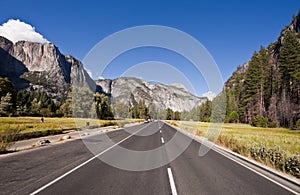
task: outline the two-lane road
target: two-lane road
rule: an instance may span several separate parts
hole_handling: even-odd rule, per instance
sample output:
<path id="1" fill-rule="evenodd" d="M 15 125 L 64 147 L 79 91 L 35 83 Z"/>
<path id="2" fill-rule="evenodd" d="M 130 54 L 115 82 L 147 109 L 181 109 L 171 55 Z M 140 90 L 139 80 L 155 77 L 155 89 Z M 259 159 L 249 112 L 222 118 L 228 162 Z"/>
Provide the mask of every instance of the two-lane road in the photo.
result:
<path id="1" fill-rule="evenodd" d="M 0 158 L 1 173 L 0 178 L 0 193 L 9 194 L 13 193 L 22 194 L 34 193 L 49 194 L 177 194 L 293 194 L 293 191 L 281 186 L 222 155 L 214 150 L 210 150 L 205 156 L 199 158 L 198 154 L 200 143 L 192 140 L 172 127 L 161 122 L 151 122 L 108 133 L 88 137 L 84 139 L 46 147 Z M 126 168 L 127 170 L 117 168 L 114 166 Z M 148 170 L 149 166 L 157 168 Z M 159 163 L 164 165 L 156 167 Z M 108 141 L 107 136 L 113 141 Z M 106 162 L 99 160 L 104 158 Z M 181 154 L 176 157 L 177 153 Z"/>

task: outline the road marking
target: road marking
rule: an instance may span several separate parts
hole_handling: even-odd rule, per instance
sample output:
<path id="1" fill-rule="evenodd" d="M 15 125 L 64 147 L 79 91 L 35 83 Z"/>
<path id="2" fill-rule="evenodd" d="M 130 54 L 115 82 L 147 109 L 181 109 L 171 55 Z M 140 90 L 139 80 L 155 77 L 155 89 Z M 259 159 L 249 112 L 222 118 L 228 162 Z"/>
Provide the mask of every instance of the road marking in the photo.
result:
<path id="1" fill-rule="evenodd" d="M 299 192 L 298 192 L 283 184 L 273 179 L 262 173 L 261 173 L 253 168 L 242 163 L 244 161 L 245 161 L 251 164 L 251 163 L 244 159 L 242 159 L 242 162 L 240 162 L 232 157 L 230 157 L 227 153 L 223 152 L 223 148 L 217 145 L 215 146 L 218 148 L 214 148 L 213 146 L 212 150 L 235 162 L 249 170 L 272 182 L 285 189 L 293 193 L 294 194 L 298 194 L 300 195 Z M 207 141 L 197 139 L 198 136 L 193 135 L 189 134 L 182 130 L 178 128 L 172 126 L 173 129 L 182 133 L 182 134 L 191 138 L 197 142 L 206 146 L 207 147 L 208 147 L 206 142 L 209 142 Z M 261 168 L 257 165 L 254 164 L 254 166 L 256 166 L 261 169 L 264 169 L 262 168 Z M 287 180 L 288 182 L 293 183 L 294 183 L 294 181 L 292 182 Z M 237 158 L 239 158 L 238 156 Z M 244 158 L 246 158 L 245 156 Z M 284 178 L 283 179 L 284 181 Z"/>
<path id="2" fill-rule="evenodd" d="M 136 134 L 142 130 L 146 127 L 148 126 L 149 125 L 145 126 L 139 130 L 132 134 L 115 144 L 109 147 L 103 151 L 91 158 L 79 165 L 62 175 L 45 185 L 31 193 L 30 194 L 30 195 L 34 195 L 37 194 L 48 187 L 52 185 L 63 178 L 80 168 L 82 167 L 91 161 L 95 159 L 114 147 L 128 139 Z"/>
<path id="3" fill-rule="evenodd" d="M 169 182 L 171 187 L 172 195 L 177 195 L 177 192 L 174 179 L 173 176 L 171 168 L 167 168 L 168 175 L 169 179 Z"/>
<path id="4" fill-rule="evenodd" d="M 162 136 L 161 139 L 161 141 L 164 145 L 164 140 Z"/>
<path id="5" fill-rule="evenodd" d="M 214 148 L 213 150 L 227 158 L 248 169 L 248 170 L 252 171 L 257 174 L 266 179 L 270 181 L 287 190 L 295 194 L 297 194 L 299 193 L 282 184 L 267 176 L 262 173 L 261 173 L 250 167 L 238 161 L 226 154 L 225 154 L 219 150 L 218 150 Z"/>
<path id="6" fill-rule="evenodd" d="M 162 133 L 161 129 L 160 132 L 161 133 Z"/>

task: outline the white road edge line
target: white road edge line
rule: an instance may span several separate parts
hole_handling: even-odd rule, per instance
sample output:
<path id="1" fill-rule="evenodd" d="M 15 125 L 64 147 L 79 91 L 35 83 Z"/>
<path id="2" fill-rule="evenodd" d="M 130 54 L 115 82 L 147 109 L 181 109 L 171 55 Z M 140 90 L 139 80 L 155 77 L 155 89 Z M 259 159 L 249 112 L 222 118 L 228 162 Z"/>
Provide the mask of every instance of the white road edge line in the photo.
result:
<path id="1" fill-rule="evenodd" d="M 161 141 L 164 145 L 164 140 L 162 136 L 161 139 Z"/>
<path id="2" fill-rule="evenodd" d="M 30 194 L 30 195 L 34 195 L 37 194 L 48 187 L 52 185 L 63 178 L 80 168 L 82 167 L 91 161 L 103 154 L 117 145 L 128 139 L 136 134 L 142 130 L 146 127 L 148 126 L 148 125 L 144 127 L 132 134 L 115 144 L 109 147 L 103 151 L 91 158 L 79 165 L 62 175 L 55 179 L 43 186 L 31 193 Z"/>
<path id="3" fill-rule="evenodd" d="M 211 149 L 229 159 L 235 162 L 253 172 L 270 181 L 287 190 L 295 194 L 300 194 L 287 186 L 284 186 L 286 185 L 280 183 L 264 174 L 259 172 L 252 168 L 234 159 L 228 155 L 220 151 L 224 150 L 223 148 L 215 144 L 216 145 L 212 148 Z M 197 140 L 197 136 L 193 135 L 190 134 L 178 128 L 172 126 L 174 129 L 191 138 L 197 142 L 206 146 L 208 145 L 204 142 L 209 142 L 207 141 L 201 140 L 201 142 L 198 138 Z"/>
<path id="4" fill-rule="evenodd" d="M 224 154 L 220 151 L 219 151 L 214 148 L 213 149 L 213 150 L 227 158 L 233 161 L 255 173 L 268 180 L 289 191 L 294 194 L 298 194 L 299 193 L 282 184 L 267 176 L 246 165 L 245 165 L 242 163 L 229 156 Z"/>
<path id="5" fill-rule="evenodd" d="M 171 168 L 167 168 L 168 175 L 169 179 L 169 182 L 171 187 L 172 195 L 177 195 L 177 192 L 174 179 L 173 176 Z"/>

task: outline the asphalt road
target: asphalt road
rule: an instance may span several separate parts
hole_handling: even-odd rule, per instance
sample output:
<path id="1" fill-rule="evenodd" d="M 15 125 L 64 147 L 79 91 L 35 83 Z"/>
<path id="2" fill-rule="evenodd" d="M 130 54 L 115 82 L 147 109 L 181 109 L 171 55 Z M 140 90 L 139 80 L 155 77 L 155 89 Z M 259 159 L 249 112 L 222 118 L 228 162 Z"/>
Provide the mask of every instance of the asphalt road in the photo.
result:
<path id="1" fill-rule="evenodd" d="M 0 157 L 0 194 L 28 194 L 32 193 L 47 194 L 172 194 L 280 194 L 293 194 L 291 191 L 258 174 L 215 151 L 211 150 L 203 157 L 198 156 L 200 143 L 192 140 L 172 127 L 161 122 L 151 122 L 103 134 L 87 137 L 83 140 L 77 140 L 39 148 L 28 151 Z M 129 153 L 121 148 L 136 152 Z M 104 159 L 105 163 L 98 159 Z M 142 151 L 152 151 L 147 153 Z"/>

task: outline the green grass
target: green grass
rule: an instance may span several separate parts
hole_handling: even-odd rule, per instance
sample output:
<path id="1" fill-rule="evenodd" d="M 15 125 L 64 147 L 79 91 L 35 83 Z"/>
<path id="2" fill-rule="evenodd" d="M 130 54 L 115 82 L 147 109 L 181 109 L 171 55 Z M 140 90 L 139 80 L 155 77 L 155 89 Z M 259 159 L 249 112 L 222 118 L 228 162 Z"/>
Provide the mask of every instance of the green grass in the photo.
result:
<path id="1" fill-rule="evenodd" d="M 43 124 L 40 117 L 0 117 L 0 153 L 5 152 L 9 145 L 11 145 L 14 141 L 27 139 L 63 133 L 63 131 L 72 130 L 91 128 L 97 127 L 112 126 L 116 126 L 123 127 L 125 124 L 137 122 L 142 122 L 142 120 L 129 119 L 119 120 L 108 120 L 86 119 L 62 118 L 44 118 Z M 90 126 L 85 125 L 88 121 Z"/>
<path id="2" fill-rule="evenodd" d="M 216 144 L 223 146 L 231 150 L 247 157 L 252 158 L 258 161 L 299 178 L 300 178 L 300 158 L 299 154 L 300 150 L 300 130 L 291 130 L 283 128 L 267 128 L 255 127 L 245 124 L 226 124 L 226 123 L 221 126 L 222 130 L 216 141 Z M 169 123 L 189 132 L 210 139 L 207 133 L 209 123 L 182 121 L 168 121 Z"/>
<path id="3" fill-rule="evenodd" d="M 44 123 L 42 123 L 39 117 L 0 117 L 0 134 L 4 132 L 5 130 L 10 129 L 20 129 L 21 133 L 33 132 L 35 131 L 62 130 L 77 129 L 86 128 L 86 122 L 89 122 L 89 126 L 92 127 L 101 126 L 107 126 L 137 122 L 141 122 L 141 120 L 127 119 L 118 121 L 116 120 L 108 120 L 86 119 L 63 118 L 44 118 Z"/>

